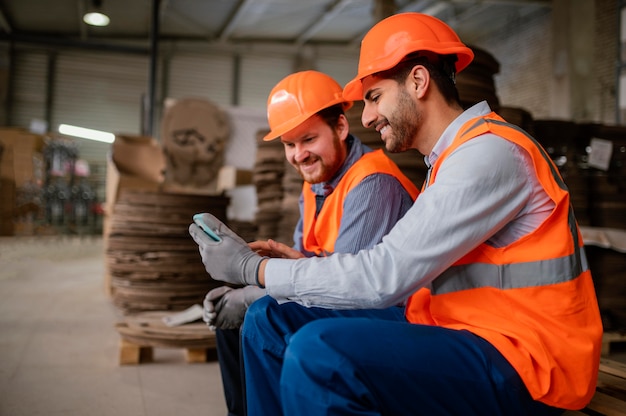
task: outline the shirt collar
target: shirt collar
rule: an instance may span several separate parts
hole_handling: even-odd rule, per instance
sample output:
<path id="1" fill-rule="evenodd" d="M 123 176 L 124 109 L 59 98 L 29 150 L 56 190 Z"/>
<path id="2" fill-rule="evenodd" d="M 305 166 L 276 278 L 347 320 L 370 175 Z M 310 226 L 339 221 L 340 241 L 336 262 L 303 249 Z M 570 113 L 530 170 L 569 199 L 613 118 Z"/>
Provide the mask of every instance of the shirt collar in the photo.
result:
<path id="1" fill-rule="evenodd" d="M 486 101 L 482 101 L 467 109 L 461 114 L 446 128 L 441 136 L 436 143 L 429 155 L 424 157 L 425 162 L 428 167 L 432 166 L 438 158 L 451 144 L 460 128 L 468 121 L 476 117 L 483 116 L 490 113 L 491 109 Z"/>

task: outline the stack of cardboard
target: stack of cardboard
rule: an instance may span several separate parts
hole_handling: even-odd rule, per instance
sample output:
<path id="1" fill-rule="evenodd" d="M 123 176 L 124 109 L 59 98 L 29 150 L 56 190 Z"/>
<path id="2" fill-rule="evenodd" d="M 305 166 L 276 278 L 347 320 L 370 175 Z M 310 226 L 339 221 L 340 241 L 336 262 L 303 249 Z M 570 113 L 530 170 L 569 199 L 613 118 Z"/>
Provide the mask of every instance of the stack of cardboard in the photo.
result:
<path id="1" fill-rule="evenodd" d="M 493 55 L 486 51 L 475 46 L 471 46 L 475 56 L 470 65 L 462 71 L 456 74 L 456 84 L 462 106 L 468 108 L 481 101 L 486 100 L 491 108 L 496 111 L 500 108 L 500 103 L 499 98 L 497 94 L 494 76 L 499 73 L 500 65 Z"/>
<path id="2" fill-rule="evenodd" d="M 283 146 L 279 140 L 267 141 L 262 140 L 268 130 L 259 130 L 256 135 L 257 147 L 258 145 L 255 165 L 253 170 L 252 181 L 256 188 L 258 208 L 254 218 L 257 225 L 257 239 L 276 239 L 279 233 L 279 223 L 282 217 L 281 208 L 284 194 L 282 183 L 285 170 L 285 160 Z"/>
<path id="3" fill-rule="evenodd" d="M 158 191 L 161 187 L 164 179 L 165 159 L 161 147 L 154 138 L 144 136 L 118 135 L 112 145 L 107 161 L 107 165 L 104 214 L 103 225 L 103 238 L 105 247 L 108 247 L 115 205 L 122 190 Z M 111 294 L 111 276 L 107 266 L 105 278 L 105 289 Z"/>
<path id="4" fill-rule="evenodd" d="M 218 284 L 207 275 L 199 256 L 197 246 L 187 231 L 193 215 L 199 212 L 210 212 L 226 223 L 226 210 L 229 200 L 226 196 L 186 192 L 170 188 L 165 178 L 166 162 L 162 147 L 154 138 L 142 136 L 117 135 L 112 146 L 107 168 L 105 219 L 103 230 L 106 253 L 106 288 L 116 305 L 126 313 L 161 310 L 180 310 L 202 301 L 206 293 Z"/>
<path id="5" fill-rule="evenodd" d="M 181 310 L 201 302 L 208 291 L 222 284 L 212 279 L 206 272 L 196 244 L 187 232 L 194 213 L 209 212 L 225 222 L 228 198 L 216 196 L 183 194 L 164 192 L 122 190 L 116 203 L 110 226 L 110 234 L 107 239 L 106 262 L 111 279 L 111 288 L 115 305 L 126 313 L 148 311 Z"/>

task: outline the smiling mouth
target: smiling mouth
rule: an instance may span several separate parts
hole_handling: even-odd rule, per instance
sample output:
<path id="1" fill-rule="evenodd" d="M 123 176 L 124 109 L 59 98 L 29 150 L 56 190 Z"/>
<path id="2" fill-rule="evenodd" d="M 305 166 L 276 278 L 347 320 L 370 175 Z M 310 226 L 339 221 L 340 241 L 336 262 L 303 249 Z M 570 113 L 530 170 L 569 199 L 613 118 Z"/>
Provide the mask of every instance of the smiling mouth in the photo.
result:
<path id="1" fill-rule="evenodd" d="M 382 135 L 390 126 L 387 120 L 381 120 L 380 122 L 376 123 L 375 127 L 376 131 L 380 133 Z"/>
<path id="2" fill-rule="evenodd" d="M 312 161 L 304 163 L 300 163 L 299 166 L 301 170 L 306 171 L 311 170 L 317 164 L 317 160 L 313 161 Z"/>

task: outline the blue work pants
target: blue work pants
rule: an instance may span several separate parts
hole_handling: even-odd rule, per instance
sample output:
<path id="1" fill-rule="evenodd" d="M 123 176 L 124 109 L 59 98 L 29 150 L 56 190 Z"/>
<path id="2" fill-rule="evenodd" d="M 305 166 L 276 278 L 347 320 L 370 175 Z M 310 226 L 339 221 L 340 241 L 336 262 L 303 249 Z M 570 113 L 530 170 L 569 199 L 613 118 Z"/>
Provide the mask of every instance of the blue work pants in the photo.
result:
<path id="1" fill-rule="evenodd" d="M 249 416 L 307 415 L 428 415 L 481 415 L 532 416 L 557 415 L 564 412 L 533 400 L 517 373 L 498 351 L 483 339 L 469 332 L 408 323 L 401 308 L 396 307 L 382 310 L 331 310 L 319 308 L 307 308 L 294 303 L 279 304 L 267 295 L 253 304 L 247 311 L 242 332 L 242 343 L 246 383 L 247 410 Z"/>

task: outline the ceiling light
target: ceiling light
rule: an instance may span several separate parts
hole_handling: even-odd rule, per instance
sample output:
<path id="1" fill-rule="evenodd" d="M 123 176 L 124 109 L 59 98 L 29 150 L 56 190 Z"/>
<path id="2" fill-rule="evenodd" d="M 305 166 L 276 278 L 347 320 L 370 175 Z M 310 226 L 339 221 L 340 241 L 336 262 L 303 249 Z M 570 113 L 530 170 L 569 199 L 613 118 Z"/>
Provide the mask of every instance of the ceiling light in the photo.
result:
<path id="1" fill-rule="evenodd" d="M 109 16 L 101 12 L 102 0 L 89 0 L 90 5 L 87 7 L 87 11 L 83 17 L 83 21 L 87 24 L 94 26 L 107 26 L 110 22 Z"/>
<path id="2" fill-rule="evenodd" d="M 59 127 L 59 132 L 63 134 L 83 138 L 85 139 L 99 141 L 107 143 L 112 143 L 115 139 L 115 135 L 112 133 L 96 130 L 69 125 L 65 124 L 61 124 Z"/>
<path id="3" fill-rule="evenodd" d="M 106 26 L 111 22 L 108 16 L 102 13 L 98 12 L 87 12 L 83 17 L 83 21 L 88 24 L 94 26 Z"/>

